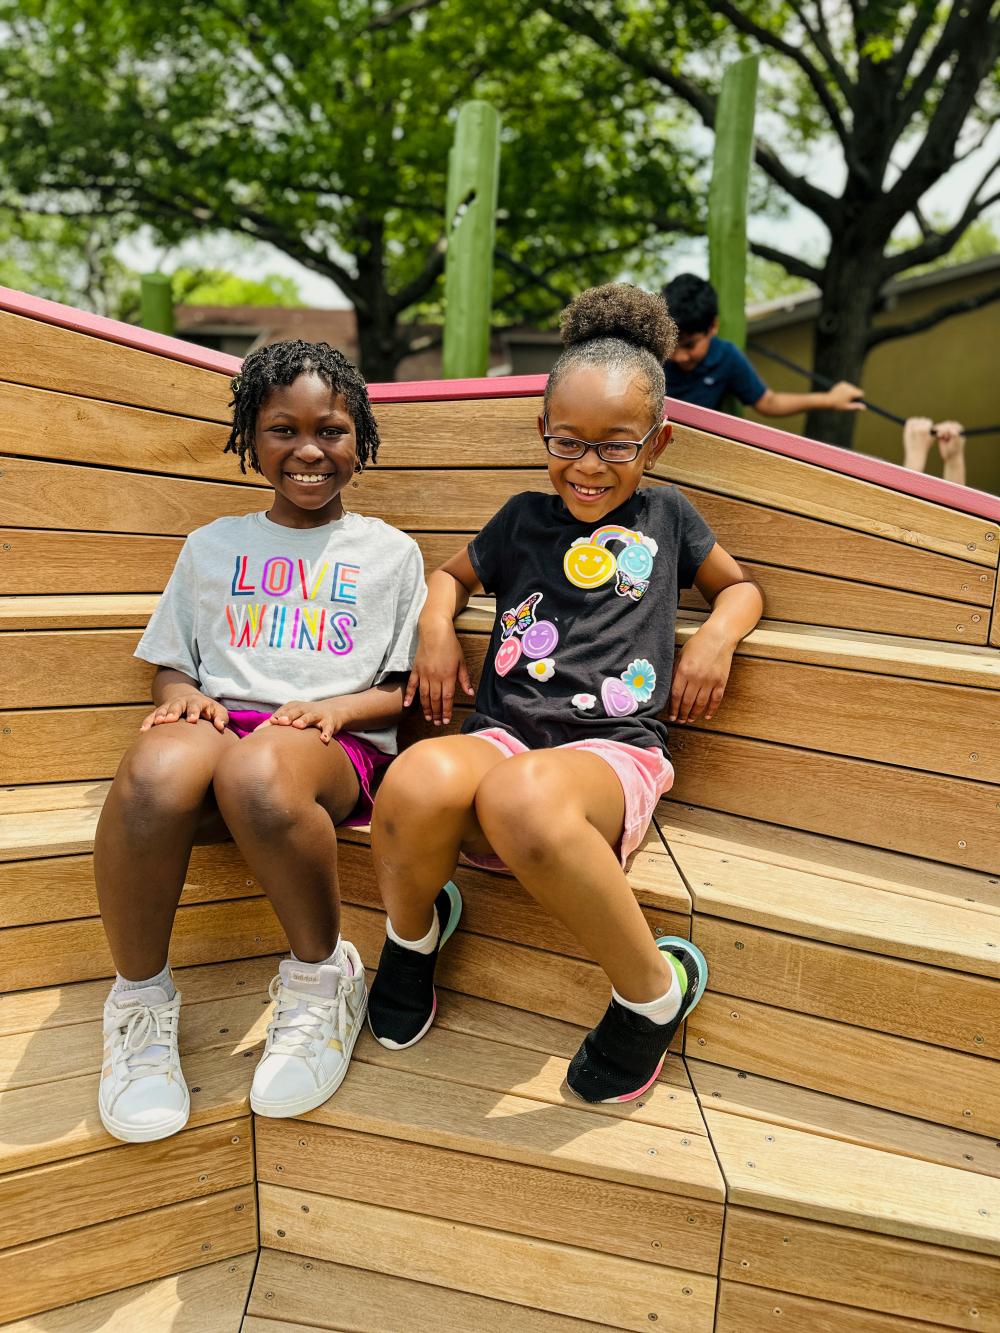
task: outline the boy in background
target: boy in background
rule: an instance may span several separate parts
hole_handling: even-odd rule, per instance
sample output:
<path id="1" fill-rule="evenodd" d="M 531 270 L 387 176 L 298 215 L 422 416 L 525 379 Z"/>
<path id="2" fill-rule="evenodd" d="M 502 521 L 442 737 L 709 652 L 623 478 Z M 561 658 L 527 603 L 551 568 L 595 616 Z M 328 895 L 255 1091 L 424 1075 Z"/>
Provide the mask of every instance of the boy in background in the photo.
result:
<path id="1" fill-rule="evenodd" d="M 863 390 L 845 381 L 839 382 L 827 391 L 800 393 L 777 392 L 767 387 L 743 352 L 734 344 L 718 337 L 718 297 L 710 283 L 694 274 L 684 273 L 672 280 L 663 290 L 670 312 L 678 327 L 679 337 L 676 348 L 666 366 L 667 392 L 670 397 L 717 410 L 729 393 L 765 416 L 783 417 L 817 408 L 851 411 L 864 410 Z"/>

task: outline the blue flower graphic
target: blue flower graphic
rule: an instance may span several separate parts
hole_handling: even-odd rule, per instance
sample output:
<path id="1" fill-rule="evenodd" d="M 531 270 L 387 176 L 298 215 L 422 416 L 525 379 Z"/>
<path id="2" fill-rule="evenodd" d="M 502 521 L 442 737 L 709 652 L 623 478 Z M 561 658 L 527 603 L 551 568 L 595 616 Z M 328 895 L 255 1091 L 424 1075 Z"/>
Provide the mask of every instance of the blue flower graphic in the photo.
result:
<path id="1" fill-rule="evenodd" d="M 621 673 L 621 678 L 639 702 L 647 702 L 652 696 L 656 683 L 656 673 L 652 664 L 647 659 L 635 659 L 630 663 L 625 671 Z"/>

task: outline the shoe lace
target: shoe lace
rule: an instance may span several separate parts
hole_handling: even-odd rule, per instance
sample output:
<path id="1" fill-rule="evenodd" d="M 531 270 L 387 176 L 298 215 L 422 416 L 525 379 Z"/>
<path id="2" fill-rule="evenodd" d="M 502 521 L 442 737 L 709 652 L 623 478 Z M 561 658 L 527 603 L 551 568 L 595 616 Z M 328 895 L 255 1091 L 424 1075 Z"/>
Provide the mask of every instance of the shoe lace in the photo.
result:
<path id="1" fill-rule="evenodd" d="M 347 979 L 343 976 L 339 979 L 335 997 L 310 997 L 288 990 L 279 974 L 272 979 L 268 994 L 275 1003 L 275 1008 L 268 1030 L 266 1053 L 284 1054 L 304 1059 L 313 1068 L 318 1062 L 320 1053 L 326 1041 L 323 1025 L 331 1022 L 342 1049 L 346 1043 L 349 1018 L 347 1003 L 348 991 Z"/>
<path id="2" fill-rule="evenodd" d="M 155 1075 L 169 1075 L 174 1071 L 178 1010 L 174 1005 L 139 1006 L 128 1013 L 128 1018 L 118 1029 L 121 1042 L 119 1050 L 121 1058 L 119 1068 L 123 1083 L 129 1083 L 139 1078 Z M 149 1046 L 161 1046 L 166 1048 L 155 1054 L 148 1051 Z"/>

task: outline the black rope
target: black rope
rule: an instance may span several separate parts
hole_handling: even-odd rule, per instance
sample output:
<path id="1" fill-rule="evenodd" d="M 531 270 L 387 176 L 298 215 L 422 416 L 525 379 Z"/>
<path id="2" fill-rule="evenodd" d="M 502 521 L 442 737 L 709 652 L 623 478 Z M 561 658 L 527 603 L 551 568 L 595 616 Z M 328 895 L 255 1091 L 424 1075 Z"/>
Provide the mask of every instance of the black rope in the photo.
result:
<path id="1" fill-rule="evenodd" d="M 770 359 L 807 378 L 822 389 L 831 389 L 834 385 L 835 381 L 804 368 L 780 354 L 755 341 L 750 341 L 747 346 L 751 351 Z M 868 410 L 900 425 L 905 425 L 906 419 L 863 398 Z M 981 426 L 963 430 L 966 437 L 1000 433 L 1000 423 L 990 426 Z"/>

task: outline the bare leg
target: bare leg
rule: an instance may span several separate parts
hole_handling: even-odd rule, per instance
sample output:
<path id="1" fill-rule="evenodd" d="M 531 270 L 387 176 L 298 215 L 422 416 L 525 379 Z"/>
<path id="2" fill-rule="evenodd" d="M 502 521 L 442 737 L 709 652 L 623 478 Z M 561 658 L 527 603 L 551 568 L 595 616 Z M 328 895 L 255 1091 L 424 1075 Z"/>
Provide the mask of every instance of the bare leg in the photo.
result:
<path id="1" fill-rule="evenodd" d="M 182 722 L 157 727 L 139 736 L 123 758 L 100 816 L 94 847 L 94 869 L 101 914 L 117 971 L 129 979 L 140 980 L 156 975 L 166 964 L 171 930 L 193 843 L 207 803 L 211 805 L 210 790 L 213 773 L 221 757 L 237 745 L 233 733 L 218 733 L 210 723 L 202 719 L 194 724 Z"/>
<path id="2" fill-rule="evenodd" d="M 265 727 L 241 741 L 236 751 L 229 751 L 216 771 L 214 783 L 218 805 L 236 842 L 271 901 L 296 957 L 303 962 L 319 962 L 329 957 L 336 945 L 340 922 L 336 824 L 350 814 L 359 796 L 358 778 L 342 747 L 334 741 L 324 746 L 317 728 Z"/>
<path id="3" fill-rule="evenodd" d="M 484 776 L 476 795 L 476 811 L 480 826 L 494 849 L 533 897 L 572 931 L 591 957 L 602 966 L 620 996 L 637 1004 L 662 997 L 670 979 L 667 962 L 655 943 L 615 852 L 623 831 L 624 797 L 618 778 L 610 766 L 594 754 L 570 750 L 543 750 L 515 756 Z"/>
<path id="4" fill-rule="evenodd" d="M 454 871 L 460 849 L 490 852 L 475 814 L 476 792 L 488 771 L 510 760 L 492 743 L 469 736 L 451 736 L 424 740 L 405 751 L 391 766 L 379 791 L 372 822 L 372 847 L 379 889 L 395 931 L 405 939 L 420 940 L 432 926 L 434 900 Z"/>

